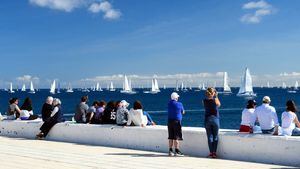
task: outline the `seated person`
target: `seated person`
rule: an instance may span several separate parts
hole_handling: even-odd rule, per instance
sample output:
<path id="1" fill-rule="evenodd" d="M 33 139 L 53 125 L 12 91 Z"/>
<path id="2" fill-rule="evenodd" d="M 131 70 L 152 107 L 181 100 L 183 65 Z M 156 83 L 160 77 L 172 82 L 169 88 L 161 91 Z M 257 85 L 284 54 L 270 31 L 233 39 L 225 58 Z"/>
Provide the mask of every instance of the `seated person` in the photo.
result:
<path id="1" fill-rule="evenodd" d="M 253 128 L 257 119 L 255 112 L 256 102 L 255 100 L 249 100 L 246 108 L 243 110 L 242 115 L 242 121 L 241 123 L 239 132 L 242 132 L 253 133 Z"/>
<path id="2" fill-rule="evenodd" d="M 7 119 L 10 120 L 14 120 L 19 118 L 20 116 L 21 111 L 19 107 L 18 108 L 19 99 L 17 98 L 13 98 L 9 100 L 9 105 L 7 115 Z"/>
<path id="3" fill-rule="evenodd" d="M 53 98 L 52 96 L 48 96 L 45 103 L 43 104 L 42 109 L 42 113 L 41 111 L 42 116 L 42 120 L 45 121 L 49 118 L 50 118 L 52 112 L 54 108 L 52 104 L 53 104 Z"/>
<path id="4" fill-rule="evenodd" d="M 38 118 L 38 116 L 33 114 L 32 102 L 30 98 L 28 96 L 24 101 L 23 105 L 21 107 L 20 119 L 23 120 L 34 120 Z"/>
<path id="5" fill-rule="evenodd" d="M 124 126 L 126 126 L 127 125 L 128 117 L 129 112 L 127 108 L 129 105 L 129 103 L 127 101 L 123 100 L 119 103 L 118 107 L 117 112 L 116 116 L 117 115 L 116 121 L 117 125 Z"/>
<path id="6" fill-rule="evenodd" d="M 281 116 L 282 122 L 282 135 L 293 136 L 300 136 L 300 125 L 299 121 L 295 112 L 297 112 L 297 109 L 295 104 L 294 101 L 290 100 L 286 102 L 286 111 L 282 113 L 282 118 Z"/>
<path id="7" fill-rule="evenodd" d="M 102 124 L 116 124 L 116 102 L 112 101 L 109 101 L 107 104 L 107 105 L 103 113 L 102 120 Z"/>
<path id="8" fill-rule="evenodd" d="M 143 111 L 143 107 L 140 101 L 135 101 L 132 109 L 130 109 L 127 125 L 143 126 L 141 127 L 143 127 L 147 125 L 155 125 L 151 117 L 148 113 Z"/>
<path id="9" fill-rule="evenodd" d="M 93 116 L 91 120 L 91 123 L 94 124 L 101 124 L 102 122 L 102 117 L 106 106 L 106 102 L 105 101 L 101 101 L 97 104 L 99 104 L 97 109 L 96 110 L 96 111 Z"/>
<path id="10" fill-rule="evenodd" d="M 263 134 L 269 134 L 278 135 L 278 130 L 279 124 L 278 119 L 275 108 L 272 106 L 270 106 L 271 101 L 270 97 L 266 96 L 263 99 L 263 104 L 260 106 L 256 108 L 255 113 L 256 114 Z"/>
<path id="11" fill-rule="evenodd" d="M 83 96 L 82 98 L 81 96 L 81 101 L 76 107 L 74 118 L 77 123 L 87 123 L 88 121 L 87 116 L 87 112 L 89 108 L 90 107 L 86 104 L 88 100 L 88 96 Z"/>
<path id="12" fill-rule="evenodd" d="M 44 122 L 40 129 L 40 134 L 39 132 L 36 136 L 37 139 L 43 139 L 47 136 L 49 132 L 52 128 L 54 126 L 58 123 L 63 122 L 65 121 L 63 117 L 63 114 L 61 110 L 61 103 L 60 99 L 56 98 L 53 100 L 53 104 L 54 108 L 49 118 Z"/>
<path id="13" fill-rule="evenodd" d="M 86 115 L 87 119 L 87 123 L 89 123 L 89 125 L 92 121 L 92 119 L 97 110 L 99 103 L 98 101 L 94 101 L 92 105 L 88 110 L 87 113 L 87 117 Z"/>

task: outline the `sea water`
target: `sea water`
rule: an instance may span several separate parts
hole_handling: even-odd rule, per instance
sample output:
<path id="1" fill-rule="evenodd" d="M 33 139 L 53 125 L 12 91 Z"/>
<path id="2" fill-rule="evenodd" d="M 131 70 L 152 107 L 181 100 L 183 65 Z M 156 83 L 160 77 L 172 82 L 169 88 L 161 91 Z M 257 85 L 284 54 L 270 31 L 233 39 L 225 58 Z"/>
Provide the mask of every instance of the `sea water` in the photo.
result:
<path id="1" fill-rule="evenodd" d="M 12 94 L 4 91 L 0 91 L 0 110 L 4 115 L 7 110 L 9 98 L 16 97 L 20 98 L 19 105 L 20 107 L 26 97 L 30 97 L 33 102 L 34 113 L 40 115 L 42 106 L 48 95 L 61 99 L 62 103 L 62 109 L 66 119 L 69 121 L 74 114 L 76 105 L 80 102 L 81 96 L 88 95 L 89 99 L 88 105 L 91 105 L 94 100 L 103 100 L 107 102 L 111 100 L 117 101 L 118 100 L 125 100 L 130 103 L 129 109 L 135 100 L 140 100 L 142 103 L 145 111 L 149 112 L 155 122 L 160 125 L 167 125 L 167 106 L 170 96 L 174 89 L 162 89 L 160 93 L 155 94 L 143 93 L 143 90 L 136 90 L 138 94 L 123 94 L 118 91 L 112 92 L 108 91 L 96 92 L 90 92 L 86 93 L 76 90 L 72 93 L 66 93 L 64 90 L 57 94 L 51 95 L 48 90 L 43 89 L 33 94 L 19 91 Z M 238 88 L 232 88 L 233 93 L 229 95 L 221 94 L 219 96 L 222 105 L 220 108 L 220 118 L 221 128 L 232 129 L 238 129 L 241 121 L 241 113 L 246 104 L 246 103 L 249 98 L 237 97 Z M 179 90 L 180 100 L 184 106 L 186 113 L 183 117 L 183 126 L 198 127 L 203 127 L 204 117 L 204 109 L 201 101 L 204 99 L 204 91 L 195 91 L 195 89 L 184 92 Z M 257 97 L 253 98 L 260 104 L 262 99 L 265 95 L 271 96 L 272 104 L 276 109 L 280 121 L 281 114 L 285 109 L 285 104 L 288 99 L 292 99 L 300 103 L 300 89 L 296 94 L 288 93 L 286 89 L 272 88 L 254 88 L 255 93 L 257 93 Z"/>

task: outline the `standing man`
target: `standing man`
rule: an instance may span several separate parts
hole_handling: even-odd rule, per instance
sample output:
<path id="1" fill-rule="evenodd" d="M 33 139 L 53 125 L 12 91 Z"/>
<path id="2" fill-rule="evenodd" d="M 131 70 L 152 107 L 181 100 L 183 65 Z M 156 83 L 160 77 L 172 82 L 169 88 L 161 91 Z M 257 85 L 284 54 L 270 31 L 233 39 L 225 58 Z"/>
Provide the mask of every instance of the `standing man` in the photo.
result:
<path id="1" fill-rule="evenodd" d="M 179 97 L 179 95 L 175 92 L 174 91 L 171 95 L 171 99 L 168 104 L 168 130 L 169 138 L 168 136 L 169 142 L 169 156 L 184 156 L 184 155 L 179 149 L 179 141 L 181 141 L 183 140 L 182 135 L 182 128 L 181 123 L 182 119 L 182 115 L 185 114 L 184 108 L 182 103 L 178 101 Z M 175 151 L 173 151 L 173 146 L 175 147 Z"/>

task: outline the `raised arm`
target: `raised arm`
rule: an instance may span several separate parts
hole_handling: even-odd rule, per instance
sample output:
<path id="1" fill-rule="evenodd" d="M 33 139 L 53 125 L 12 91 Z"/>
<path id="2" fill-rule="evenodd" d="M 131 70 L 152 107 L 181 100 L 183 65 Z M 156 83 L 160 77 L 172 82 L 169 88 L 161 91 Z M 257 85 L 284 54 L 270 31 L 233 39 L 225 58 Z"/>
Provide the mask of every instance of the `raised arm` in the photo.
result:
<path id="1" fill-rule="evenodd" d="M 299 129 L 300 127 L 300 123 L 297 117 L 297 116 L 296 114 L 294 121 L 294 122 Z"/>

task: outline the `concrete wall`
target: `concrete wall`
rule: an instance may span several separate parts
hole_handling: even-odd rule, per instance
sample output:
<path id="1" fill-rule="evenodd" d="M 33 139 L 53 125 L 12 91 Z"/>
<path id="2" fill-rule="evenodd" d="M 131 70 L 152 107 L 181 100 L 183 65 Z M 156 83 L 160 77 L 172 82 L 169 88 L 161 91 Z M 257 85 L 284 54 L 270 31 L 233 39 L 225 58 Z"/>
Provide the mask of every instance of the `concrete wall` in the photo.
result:
<path id="1" fill-rule="evenodd" d="M 139 127 L 124 127 L 108 125 L 97 125 L 75 124 L 71 122 L 67 122 L 65 123 L 57 124 L 48 135 L 47 140 L 70 142 L 74 143 L 95 145 L 115 147 L 164 152 L 168 152 L 167 127 L 165 126 L 152 126 L 143 128 Z M 300 137 L 275 136 L 254 134 L 240 134 L 236 131 L 232 130 L 221 130 L 218 152 L 219 157 L 226 159 L 257 162 L 295 166 L 300 166 L 300 161 L 298 155 L 300 151 Z M 205 130 L 201 128 L 184 127 L 183 132 L 184 140 L 181 145 L 182 152 L 187 155 L 205 157 L 208 155 L 208 148 Z M 42 123 L 41 121 L 2 121 L 0 124 L 0 135 L 5 136 L 34 139 Z"/>

